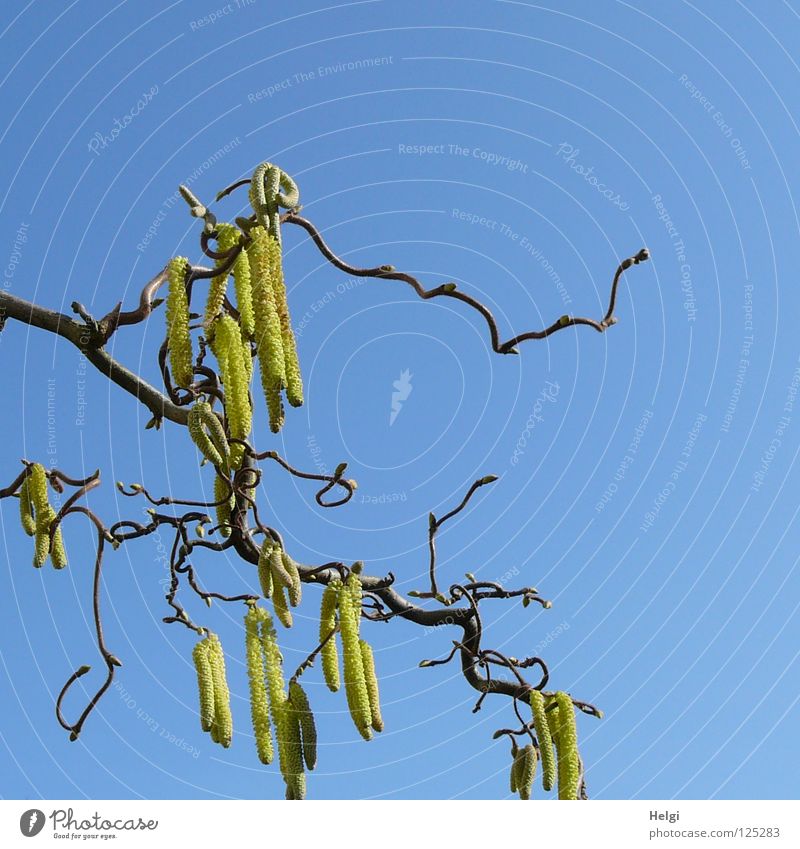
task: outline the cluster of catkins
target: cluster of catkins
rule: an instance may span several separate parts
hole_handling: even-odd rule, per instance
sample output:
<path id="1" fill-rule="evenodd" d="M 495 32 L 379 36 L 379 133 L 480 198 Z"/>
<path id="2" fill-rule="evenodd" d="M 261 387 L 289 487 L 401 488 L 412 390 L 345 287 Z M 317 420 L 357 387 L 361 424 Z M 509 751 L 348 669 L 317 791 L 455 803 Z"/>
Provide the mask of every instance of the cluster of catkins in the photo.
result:
<path id="1" fill-rule="evenodd" d="M 68 565 L 60 527 L 56 528 L 51 540 L 50 529 L 53 521 L 56 517 L 56 512 L 49 502 L 46 471 L 41 464 L 35 463 L 28 466 L 28 472 L 22 484 L 19 495 L 20 519 L 24 533 L 35 538 L 33 565 L 38 568 L 43 567 L 49 555 L 54 568 L 60 569 Z"/>
<path id="2" fill-rule="evenodd" d="M 252 723 L 258 757 L 263 764 L 272 764 L 276 745 L 287 799 L 304 799 L 306 791 L 305 769 L 314 770 L 317 760 L 315 723 L 307 695 L 297 679 L 302 669 L 286 685 L 281 654 L 271 613 L 254 603 L 249 603 L 245 621 L 246 662 L 250 693 Z M 376 672 L 371 646 L 360 635 L 362 591 L 359 575 L 361 564 L 355 564 L 345 583 L 335 578 L 323 592 L 320 617 L 320 650 L 324 678 L 330 690 L 338 691 L 342 681 L 335 634 L 340 634 L 344 662 L 343 677 L 349 709 L 356 727 L 365 739 L 371 739 L 372 733 L 383 729 Z M 217 635 L 209 634 L 196 644 L 193 657 L 198 676 L 201 726 L 218 743 L 226 747 L 231 745 L 233 726 L 223 653 Z M 286 628 L 292 625 L 290 609 L 299 603 L 301 584 L 297 566 L 278 544 L 268 540 L 262 545 L 258 571 L 264 597 L 272 599 L 275 615 Z"/>
<path id="3" fill-rule="evenodd" d="M 252 407 L 249 389 L 252 375 L 253 351 L 257 358 L 272 431 L 279 432 L 284 422 L 283 391 L 292 407 L 303 404 L 303 387 L 284 279 L 277 204 L 288 201 L 283 195 L 275 195 L 269 207 L 275 213 L 266 218 L 261 215 L 265 193 L 277 188 L 265 184 L 273 173 L 288 179 L 280 170 L 266 163 L 255 170 L 250 189 L 257 221 L 238 219 L 244 228 L 228 223 L 215 223 L 213 231 L 217 241 L 217 267 L 226 266 L 233 251 L 238 251 L 232 267 L 211 279 L 203 321 L 205 337 L 217 360 L 226 398 L 225 421 L 230 437 L 244 441 L 249 434 L 252 424 Z M 170 369 L 176 386 L 189 389 L 193 381 L 195 362 L 190 327 L 189 297 L 186 290 L 192 268 L 187 257 L 175 257 L 167 264 L 168 290 L 166 313 Z M 235 469 L 241 464 L 243 446 L 234 444 L 230 458 Z M 234 282 L 236 319 L 225 307 L 232 302 L 228 289 L 230 275 Z M 290 199 L 296 205 L 297 188 Z"/>
<path id="4" fill-rule="evenodd" d="M 512 763 L 510 775 L 510 789 L 525 800 L 530 799 L 538 761 L 541 760 L 543 789 L 549 792 L 558 781 L 558 798 L 562 800 L 577 800 L 579 796 L 582 770 L 578 748 L 574 706 L 570 696 L 561 690 L 547 697 L 538 690 L 530 690 L 530 703 L 538 748 L 531 743 L 519 748 L 512 739 Z"/>

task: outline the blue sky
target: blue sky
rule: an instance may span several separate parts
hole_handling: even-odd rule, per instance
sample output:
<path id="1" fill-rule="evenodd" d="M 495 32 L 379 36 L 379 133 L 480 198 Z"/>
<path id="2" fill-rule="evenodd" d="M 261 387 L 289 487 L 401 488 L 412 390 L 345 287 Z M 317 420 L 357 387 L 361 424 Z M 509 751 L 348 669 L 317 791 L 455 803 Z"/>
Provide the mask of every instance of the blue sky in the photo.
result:
<path id="1" fill-rule="evenodd" d="M 299 227 L 284 234 L 287 279 L 308 399 L 274 438 L 259 400 L 254 441 L 310 471 L 347 460 L 360 489 L 347 507 L 321 512 L 311 487 L 267 469 L 260 507 L 302 562 L 364 559 L 371 574 L 393 571 L 403 591 L 423 586 L 428 512 L 448 510 L 477 476 L 499 475 L 439 537 L 441 578 L 455 581 L 467 571 L 514 586 L 535 584 L 553 609 L 486 602 L 486 645 L 516 656 L 539 652 L 550 664 L 552 686 L 599 705 L 607 716 L 578 722 L 591 797 L 600 798 L 792 798 L 797 792 L 800 408 L 796 276 L 800 247 L 793 167 L 798 151 L 800 5 L 796 3 L 515 2 L 291 4 L 284 13 L 267 3 L 29 3 L 2 32 L 4 114 L 0 131 L 0 250 L 6 290 L 66 312 L 74 299 L 101 315 L 121 299 L 132 308 L 145 281 L 176 253 L 199 261 L 198 226 L 173 193 L 186 180 L 204 200 L 267 158 L 297 178 L 305 211 L 339 254 L 359 265 L 394 264 L 432 286 L 452 280 L 491 306 L 504 337 L 548 324 L 562 313 L 601 317 L 615 264 L 647 245 L 653 260 L 626 273 L 619 293 L 618 325 L 602 336 L 584 327 L 521 346 L 519 358 L 494 355 L 481 317 L 454 300 L 422 301 L 403 283 L 351 278 L 328 266 Z M 237 736 L 231 751 L 218 750 L 198 728 L 191 633 L 162 623 L 166 534 L 127 545 L 108 558 L 103 600 L 107 642 L 125 665 L 77 744 L 69 741 L 54 719 L 53 698 L 73 669 L 86 662 L 99 674 L 90 610 L 92 532 L 76 517 L 65 532 L 72 565 L 62 573 L 30 568 L 31 547 L 10 500 L 2 502 L 3 553 L 0 794 L 7 798 L 274 798 L 283 792 L 278 770 L 259 766 L 250 736 L 239 606 L 187 606 L 221 637 L 228 653 Z M 508 748 L 491 734 L 514 721 L 509 700 L 495 696 L 471 714 L 475 695 L 452 666 L 418 670 L 418 660 L 448 653 L 451 634 L 399 623 L 366 625 L 381 676 L 386 732 L 367 745 L 359 740 L 341 697 L 327 693 L 316 669 L 307 677 L 320 728 L 320 764 L 308 787 L 315 798 L 499 798 L 507 795 Z M 9 407 L 2 421 L 1 481 L 15 478 L 21 457 L 50 463 L 77 477 L 100 467 L 105 484 L 89 500 L 106 521 L 141 516 L 144 505 L 118 496 L 113 481 L 142 481 L 155 492 L 193 497 L 210 487 L 181 428 L 144 431 L 149 413 L 93 371 L 69 344 L 11 321 L 0 338 Z M 155 382 L 164 318 L 160 310 L 144 325 L 121 330 L 109 344 L 115 357 Z M 222 556 L 196 559 L 202 583 L 230 592 L 254 586 L 253 568 Z M 295 628 L 283 636 L 286 664 L 297 664 L 314 645 L 318 595 L 309 588 Z M 393 384 L 407 370 L 411 389 L 391 424 Z M 222 218 L 241 213 L 243 195 L 219 204 Z M 77 686 L 65 709 L 81 709 Z"/>

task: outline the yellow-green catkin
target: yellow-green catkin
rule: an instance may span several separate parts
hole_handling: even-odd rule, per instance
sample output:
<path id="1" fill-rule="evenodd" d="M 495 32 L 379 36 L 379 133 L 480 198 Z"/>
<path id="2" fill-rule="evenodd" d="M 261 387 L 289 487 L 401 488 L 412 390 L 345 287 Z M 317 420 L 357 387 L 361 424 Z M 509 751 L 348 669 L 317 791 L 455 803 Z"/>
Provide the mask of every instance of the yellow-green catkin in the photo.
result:
<path id="1" fill-rule="evenodd" d="M 36 568 L 41 568 L 45 563 L 49 554 L 55 568 L 60 569 L 67 565 L 67 560 L 60 527 L 54 532 L 51 553 L 50 534 L 50 528 L 57 512 L 50 506 L 47 489 L 47 476 L 44 468 L 40 463 L 35 463 L 30 466 L 30 472 L 25 482 L 27 486 L 27 495 L 32 512 L 34 522 L 35 544 L 33 564 Z"/>
<path id="2" fill-rule="evenodd" d="M 336 627 L 336 614 L 338 599 L 338 593 L 342 585 L 338 579 L 334 579 L 324 590 L 321 603 L 319 638 L 321 643 L 325 641 L 321 651 L 321 656 L 324 679 L 328 688 L 333 692 L 338 691 L 340 686 L 340 678 L 338 652 L 335 635 L 330 636 Z"/>
<path id="3" fill-rule="evenodd" d="M 227 472 L 230 464 L 230 454 L 226 436 L 221 424 L 208 403 L 204 401 L 198 401 L 188 413 L 188 429 L 192 439 L 205 458 L 215 466 Z"/>
<path id="4" fill-rule="evenodd" d="M 29 489 L 29 478 L 26 476 L 21 487 L 19 495 L 20 520 L 24 532 L 29 536 L 34 536 L 36 532 L 36 526 Z"/>
<path id="5" fill-rule="evenodd" d="M 578 798 L 581 771 L 577 740 L 577 733 L 574 708 L 570 696 L 562 690 L 554 694 L 554 701 L 557 706 L 554 711 L 553 726 L 555 730 L 553 736 L 556 744 L 558 759 L 558 799 L 563 800 L 577 800 Z"/>
<path id="6" fill-rule="evenodd" d="M 205 324 L 208 328 L 221 311 L 227 290 L 229 271 L 213 277 L 210 283 L 205 312 Z M 230 251 L 239 241 L 239 229 L 229 223 L 218 223 L 217 228 L 218 235 L 216 252 L 221 253 Z M 227 263 L 228 259 L 219 259 L 215 261 L 218 267 Z"/>
<path id="7" fill-rule="evenodd" d="M 363 568 L 363 562 L 357 561 L 352 567 L 347 579 L 346 586 L 350 590 L 353 606 L 353 610 L 355 618 L 357 631 L 360 631 L 361 614 L 362 606 L 362 583 L 360 577 L 361 572 Z"/>
<path id="8" fill-rule="evenodd" d="M 305 794 L 304 779 L 290 780 L 289 776 L 295 776 L 302 772 L 302 762 L 298 772 L 294 746 L 299 742 L 299 719 L 287 713 L 288 702 L 283 674 L 282 659 L 272 618 L 265 612 L 260 627 L 272 724 L 275 728 L 281 772 L 287 784 L 287 796 L 301 790 Z M 301 745 L 295 750 L 302 761 Z M 297 736 L 295 738 L 293 720 L 296 724 Z"/>
<path id="9" fill-rule="evenodd" d="M 529 698 L 531 706 L 534 724 L 542 765 L 543 787 L 545 791 L 550 791 L 555 784 L 556 774 L 556 766 L 551 733 L 545 710 L 546 705 L 544 697 L 539 690 L 531 690 Z"/>
<path id="10" fill-rule="evenodd" d="M 214 722 L 215 707 L 213 677 L 209 657 L 209 641 L 207 637 L 197 643 L 193 650 L 193 659 L 197 674 L 199 697 L 200 720 L 202 731 L 210 732 Z"/>
<path id="11" fill-rule="evenodd" d="M 365 678 L 362 654 L 359 642 L 358 629 L 353 608 L 352 592 L 349 586 L 344 586 L 338 592 L 338 603 L 344 664 L 344 683 L 350 713 L 356 727 L 364 739 L 368 740 L 372 738 L 370 702 Z"/>
<path id="12" fill-rule="evenodd" d="M 226 419 L 230 436 L 243 441 L 249 435 L 252 425 L 252 411 L 249 395 L 249 379 L 245 362 L 239 327 L 230 315 L 225 315 L 216 321 L 214 326 L 216 355 L 219 362 L 222 380 L 225 390 L 225 405 Z M 244 453 L 244 446 L 235 443 L 230 447 L 231 463 L 234 468 L 240 467 Z"/>
<path id="13" fill-rule="evenodd" d="M 517 783 L 517 790 L 521 800 L 529 800 L 531 797 L 532 789 L 535 776 L 537 761 L 537 756 L 536 751 L 532 744 L 529 744 L 520 749 L 518 754 L 519 764 L 516 777 Z"/>
<path id="14" fill-rule="evenodd" d="M 303 385 L 294 332 L 292 328 L 282 264 L 282 251 L 280 243 L 274 239 L 270 239 L 269 246 L 270 279 L 272 283 L 276 309 L 280 320 L 281 334 L 284 356 L 286 389 L 287 399 L 292 406 L 298 407 L 303 404 Z"/>
<path id="15" fill-rule="evenodd" d="M 235 501 L 229 479 L 216 474 L 214 485 L 214 501 L 217 505 L 216 509 L 217 523 L 219 527 L 219 533 L 224 537 L 229 537 L 231 533 L 231 514 L 235 505 Z"/>
<path id="16" fill-rule="evenodd" d="M 259 760 L 265 764 L 271 764 L 274 754 L 269 714 L 269 705 L 266 685 L 264 657 L 259 630 L 259 626 L 264 617 L 264 610 L 251 605 L 245 617 L 246 653 L 247 671 L 250 691 L 251 717 Z"/>
<path id="17" fill-rule="evenodd" d="M 281 545 L 265 539 L 262 549 L 264 552 L 264 546 L 270 545 L 268 550 L 271 579 L 273 607 L 276 615 L 286 629 L 292 627 L 293 618 L 287 603 L 286 589 L 291 586 L 292 580 L 290 575 L 286 571 L 283 564 Z"/>
<path id="18" fill-rule="evenodd" d="M 519 774 L 521 762 L 521 749 L 513 742 L 511 751 L 512 761 L 509 776 L 509 785 L 511 793 L 517 793 L 519 782 Z"/>
<path id="19" fill-rule="evenodd" d="M 286 784 L 286 798 L 292 800 L 301 800 L 305 798 L 306 792 L 306 781 L 303 766 L 303 746 L 301 732 L 301 724 L 299 712 L 291 700 L 286 700 L 281 711 L 281 732 L 283 736 L 285 756 L 282 773 Z"/>
<path id="20" fill-rule="evenodd" d="M 267 538 L 262 545 L 259 553 L 258 568 L 258 576 L 263 598 L 271 598 L 273 591 L 273 584 L 270 563 L 271 552 L 273 543 Z"/>
<path id="21" fill-rule="evenodd" d="M 219 638 L 215 635 L 210 635 L 208 653 L 212 676 L 214 691 L 214 718 L 212 730 L 213 739 L 227 749 L 231 744 L 233 732 L 233 723 L 230 702 L 230 694 L 226 677 L 224 654 Z"/>
<path id="22" fill-rule="evenodd" d="M 248 249 L 252 282 L 254 317 L 254 333 L 261 374 L 261 379 L 269 414 L 271 430 L 277 433 L 282 426 L 284 417 L 283 406 L 280 393 L 285 384 L 285 363 L 280 320 L 275 303 L 270 264 L 270 236 L 262 226 L 256 226 L 250 231 L 251 243 Z"/>
<path id="23" fill-rule="evenodd" d="M 253 337 L 255 330 L 255 325 L 252 292 L 251 271 L 247 251 L 241 251 L 233 265 L 234 285 L 236 294 L 237 308 L 240 318 L 240 325 L 243 339 L 248 340 Z"/>
<path id="24" fill-rule="evenodd" d="M 302 583 L 298 567 L 294 560 L 282 549 L 280 555 L 283 568 L 290 579 L 287 589 L 289 600 L 292 607 L 297 607 L 301 601 L 302 595 Z"/>
<path id="25" fill-rule="evenodd" d="M 291 680 L 289 687 L 289 698 L 298 717 L 302 738 L 303 756 L 306 766 L 309 770 L 314 770 L 317 762 L 317 732 L 314 718 L 307 695 L 301 685 L 297 681 Z"/>
<path id="26" fill-rule="evenodd" d="M 170 366 L 174 383 L 180 387 L 188 387 L 193 381 L 193 359 L 192 346 L 189 328 L 189 308 L 186 290 L 186 274 L 189 267 L 189 260 L 185 257 L 175 257 L 168 263 L 168 294 L 166 304 L 166 315 Z"/>
<path id="27" fill-rule="evenodd" d="M 359 642 L 361 653 L 365 679 L 368 694 L 371 717 L 371 727 L 378 732 L 382 732 L 384 728 L 380 707 L 380 701 L 378 681 L 376 673 L 373 652 L 371 647 L 366 640 L 361 639 Z"/>

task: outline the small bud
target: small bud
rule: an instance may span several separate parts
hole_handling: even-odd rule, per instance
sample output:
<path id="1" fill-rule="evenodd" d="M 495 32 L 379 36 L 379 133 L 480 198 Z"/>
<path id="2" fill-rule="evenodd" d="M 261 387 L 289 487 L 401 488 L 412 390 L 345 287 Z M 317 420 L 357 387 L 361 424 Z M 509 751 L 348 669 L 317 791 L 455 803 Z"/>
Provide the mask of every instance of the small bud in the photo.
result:
<path id="1" fill-rule="evenodd" d="M 443 594 L 439 593 L 438 592 L 435 596 L 435 600 L 436 600 L 443 604 L 447 605 L 448 603 L 447 599 L 446 598 Z"/>
<path id="2" fill-rule="evenodd" d="M 434 530 L 436 526 L 436 519 L 435 515 L 431 512 L 430 514 L 429 512 L 429 528 L 430 530 Z"/>
<path id="3" fill-rule="evenodd" d="M 522 597 L 522 604 L 524 608 L 528 607 L 530 603 L 530 599 L 527 595 Z"/>
<path id="4" fill-rule="evenodd" d="M 451 282 L 443 285 L 442 287 L 442 291 L 448 293 L 455 291 L 457 287 L 455 283 Z"/>
<path id="5" fill-rule="evenodd" d="M 343 474 L 347 467 L 347 462 L 343 462 L 338 465 L 334 471 L 333 477 L 338 479 Z"/>
<path id="6" fill-rule="evenodd" d="M 414 598 L 418 598 L 421 596 L 420 592 L 415 590 L 411 590 L 406 594 L 410 597 Z"/>
<path id="7" fill-rule="evenodd" d="M 566 315 L 562 315 L 559 320 L 559 324 L 563 327 L 563 326 L 567 326 L 570 322 L 570 316 Z"/>
<path id="8" fill-rule="evenodd" d="M 353 490 L 357 490 L 358 486 L 357 480 L 353 479 L 348 479 L 348 483 Z"/>
<path id="9" fill-rule="evenodd" d="M 364 565 L 363 561 L 357 561 L 351 565 L 351 572 L 356 575 L 360 575 L 363 571 Z"/>
<path id="10" fill-rule="evenodd" d="M 135 492 L 140 492 L 143 490 L 143 486 L 138 483 L 134 483 L 130 485 L 130 489 Z"/>
<path id="11" fill-rule="evenodd" d="M 80 677 L 84 675 L 90 671 L 91 667 L 87 665 L 82 665 L 76 672 L 76 677 Z"/>
<path id="12" fill-rule="evenodd" d="M 480 480 L 480 485 L 485 485 L 490 484 L 499 479 L 497 475 L 487 475 Z"/>
<path id="13" fill-rule="evenodd" d="M 122 663 L 115 655 L 111 655 L 107 658 L 111 664 L 116 667 L 122 667 Z"/>
<path id="14" fill-rule="evenodd" d="M 432 664 L 430 660 L 423 660 L 419 662 L 419 667 L 422 668 L 430 667 Z"/>
<path id="15" fill-rule="evenodd" d="M 548 600 L 545 600 L 543 604 L 543 608 L 546 609 L 551 609 L 552 607 L 552 602 Z"/>
<path id="16" fill-rule="evenodd" d="M 468 580 L 469 581 L 473 583 L 476 582 L 476 578 L 474 574 L 470 572 L 465 572 L 465 576 Z"/>
<path id="17" fill-rule="evenodd" d="M 205 536 L 205 530 L 203 525 L 202 524 L 198 524 L 195 528 L 195 532 L 197 536 L 201 538 Z"/>

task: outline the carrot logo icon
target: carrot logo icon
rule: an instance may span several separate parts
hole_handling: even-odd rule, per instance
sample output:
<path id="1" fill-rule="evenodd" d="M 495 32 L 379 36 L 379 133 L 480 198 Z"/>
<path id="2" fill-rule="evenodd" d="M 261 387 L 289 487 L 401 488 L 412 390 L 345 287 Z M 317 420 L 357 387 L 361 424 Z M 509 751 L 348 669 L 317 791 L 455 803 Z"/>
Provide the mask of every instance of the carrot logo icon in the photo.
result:
<path id="1" fill-rule="evenodd" d="M 38 835 L 44 827 L 45 821 L 45 815 L 41 810 L 35 809 L 30 809 L 22 814 L 20 818 L 20 830 L 24 836 L 31 837 Z"/>
<path id="2" fill-rule="evenodd" d="M 411 381 L 412 374 L 407 368 L 401 372 L 399 379 L 393 382 L 393 387 L 395 391 L 392 394 L 390 419 L 388 424 L 393 425 L 402 408 L 403 403 L 407 400 L 410 395 L 413 388 Z"/>

